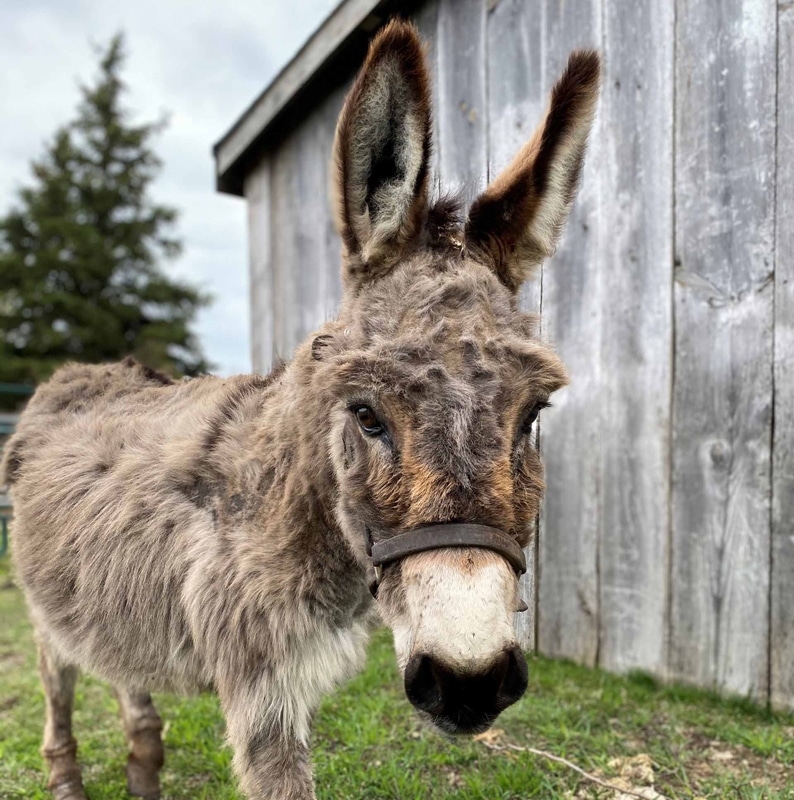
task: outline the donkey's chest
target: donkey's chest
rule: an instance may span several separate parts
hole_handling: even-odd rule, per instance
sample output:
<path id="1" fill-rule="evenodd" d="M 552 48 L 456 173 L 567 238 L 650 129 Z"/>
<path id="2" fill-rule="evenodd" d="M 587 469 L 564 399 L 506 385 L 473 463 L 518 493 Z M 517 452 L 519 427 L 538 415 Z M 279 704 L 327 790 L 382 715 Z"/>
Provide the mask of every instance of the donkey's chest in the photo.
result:
<path id="1" fill-rule="evenodd" d="M 308 742 L 310 721 L 323 696 L 354 675 L 363 667 L 366 657 L 366 647 L 372 623 L 367 615 L 342 628 L 320 628 L 304 640 L 275 671 L 275 681 L 278 685 L 272 695 L 273 703 L 282 704 L 280 716 L 300 741 Z"/>

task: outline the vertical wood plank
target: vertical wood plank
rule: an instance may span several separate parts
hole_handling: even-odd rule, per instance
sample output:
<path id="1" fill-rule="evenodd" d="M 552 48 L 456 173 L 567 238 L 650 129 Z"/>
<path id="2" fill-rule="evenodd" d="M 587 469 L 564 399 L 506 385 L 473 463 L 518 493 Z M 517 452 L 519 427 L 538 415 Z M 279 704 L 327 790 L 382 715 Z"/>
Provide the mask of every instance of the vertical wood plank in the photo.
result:
<path id="1" fill-rule="evenodd" d="M 439 116 L 438 114 L 440 93 L 439 84 L 438 49 L 437 45 L 438 29 L 439 0 L 427 0 L 420 8 L 414 17 L 414 21 L 425 44 L 427 62 L 431 80 L 432 107 L 433 111 L 432 117 L 433 129 L 432 140 L 433 144 L 430 162 L 430 184 L 433 196 L 437 196 L 441 193 Z"/>
<path id="2" fill-rule="evenodd" d="M 778 26 L 777 147 L 776 268 L 775 279 L 775 379 L 774 432 L 771 624 L 770 648 L 771 658 L 771 705 L 776 708 L 794 709 L 794 401 L 794 260 L 794 6 L 780 7 Z"/>
<path id="3" fill-rule="evenodd" d="M 442 185 L 447 190 L 461 191 L 467 201 L 471 201 L 483 185 L 487 167 L 486 119 L 487 115 L 486 88 L 486 0 L 439 0 L 436 49 L 438 61 L 438 93 L 435 109 L 438 122 L 438 140 L 440 169 Z"/>
<path id="4" fill-rule="evenodd" d="M 336 311 L 336 305 L 341 295 L 341 281 L 339 275 L 339 257 L 334 247 L 336 239 L 329 208 L 330 168 L 331 150 L 336 122 L 342 102 L 337 93 L 331 93 L 312 113 L 295 133 L 298 144 L 297 182 L 296 186 L 301 217 L 298 233 L 298 260 L 294 267 L 300 271 L 301 300 L 299 310 L 302 341 Z"/>
<path id="5" fill-rule="evenodd" d="M 351 80 L 331 93 L 318 112 L 318 131 L 320 132 L 318 148 L 323 168 L 323 181 L 317 192 L 324 204 L 322 217 L 323 229 L 324 268 L 326 273 L 325 286 L 325 304 L 324 315 L 321 322 L 336 317 L 342 296 L 341 269 L 341 240 L 336 230 L 331 208 L 331 182 L 335 178 L 332 160 L 332 149 L 337 121 Z"/>
<path id="6" fill-rule="evenodd" d="M 251 309 L 250 323 L 252 371 L 265 375 L 272 368 L 274 348 L 273 331 L 274 324 L 273 303 L 274 303 L 270 220 L 271 216 L 270 161 L 266 156 L 245 178 L 244 192 L 247 202 L 249 258 L 249 285 Z"/>
<path id="7" fill-rule="evenodd" d="M 601 161 L 600 250 L 595 268 L 602 269 L 601 384 L 588 402 L 601 410 L 601 513 L 599 547 L 600 665 L 614 672 L 637 668 L 663 674 L 668 603 L 670 466 L 669 451 L 672 367 L 673 199 L 673 65 L 674 7 L 656 0 L 636 0 L 630 4 L 606 3 L 604 11 L 604 66 L 601 101 Z"/>
<path id="8" fill-rule="evenodd" d="M 543 455 L 546 466 L 547 495 L 541 515 L 538 632 L 538 649 L 549 655 L 571 658 L 592 666 L 598 661 L 598 546 L 601 511 L 600 499 L 601 427 L 599 404 L 604 369 L 600 361 L 601 318 L 604 301 L 601 278 L 606 267 L 601 250 L 599 224 L 602 129 L 599 113 L 592 133 L 581 187 L 558 252 L 543 270 L 543 325 L 549 339 L 556 346 L 570 373 L 571 385 L 553 397 L 555 408 L 545 413 L 542 422 Z M 582 0 L 577 3 L 546 3 L 544 73 L 546 94 L 563 70 L 571 50 L 578 47 L 601 47 L 601 0 Z"/>
<path id="9" fill-rule="evenodd" d="M 271 213 L 274 242 L 274 289 L 276 300 L 274 327 L 277 355 L 289 359 L 296 347 L 327 319 L 336 314 L 342 292 L 340 273 L 341 243 L 335 230 L 330 208 L 329 191 L 332 174 L 331 154 L 336 122 L 347 88 L 347 81 L 345 86 L 332 90 L 321 104 L 295 128 L 273 156 L 273 196 Z"/>
<path id="10" fill-rule="evenodd" d="M 518 0 L 501 0 L 491 4 L 487 17 L 487 49 L 488 141 L 488 175 L 491 180 L 507 166 L 519 150 L 529 139 L 541 121 L 547 105 L 547 94 L 543 75 L 544 41 L 544 17 L 542 9 Z"/>
<path id="11" fill-rule="evenodd" d="M 324 107 L 316 108 L 295 133 L 297 141 L 299 162 L 295 177 L 298 209 L 301 217 L 296 233 L 297 237 L 298 259 L 294 266 L 299 273 L 300 301 L 297 311 L 300 317 L 301 342 L 327 318 L 329 298 L 336 276 L 329 261 L 329 211 L 327 191 L 329 176 L 330 143 L 327 120 L 323 115 Z"/>
<path id="12" fill-rule="evenodd" d="M 543 18 L 532 5 L 520 0 L 502 0 L 496 4 L 491 4 L 487 19 L 487 51 L 488 55 L 487 86 L 488 173 L 491 179 L 501 171 L 530 137 L 543 115 L 546 103 L 543 84 L 542 67 Z M 526 650 L 535 650 L 535 631 L 537 619 L 537 585 L 536 540 L 526 548 L 527 572 L 521 579 L 521 595 L 530 610 L 516 616 L 516 628 L 519 644 Z M 524 311 L 539 314 L 541 302 L 541 282 L 539 278 L 525 284 L 521 291 L 520 306 Z"/>
<path id="13" fill-rule="evenodd" d="M 673 528 L 670 669 L 674 677 L 762 699 L 767 698 L 768 658 L 770 518 L 770 457 L 772 370 L 776 12 L 774 0 L 677 0 L 675 152 L 675 213 L 676 247 L 675 312 L 676 335 L 673 458 Z"/>
<path id="14" fill-rule="evenodd" d="M 296 137 L 290 137 L 272 155 L 271 208 L 271 219 L 273 266 L 274 315 L 273 320 L 274 353 L 277 358 L 289 359 L 301 339 L 300 316 L 299 258 L 298 235 L 299 210 L 297 202 L 297 191 L 294 185 L 295 175 L 300 169 Z"/>

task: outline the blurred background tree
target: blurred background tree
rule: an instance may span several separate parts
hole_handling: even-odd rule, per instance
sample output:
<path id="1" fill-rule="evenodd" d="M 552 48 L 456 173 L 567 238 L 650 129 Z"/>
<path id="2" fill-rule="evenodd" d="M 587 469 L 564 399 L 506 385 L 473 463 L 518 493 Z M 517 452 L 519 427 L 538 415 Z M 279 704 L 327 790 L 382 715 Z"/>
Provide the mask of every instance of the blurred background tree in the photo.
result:
<path id="1" fill-rule="evenodd" d="M 195 288 L 166 277 L 161 264 L 179 254 L 182 245 L 172 232 L 177 210 L 153 202 L 148 191 L 162 164 L 149 145 L 164 123 L 133 125 L 121 101 L 126 87 L 119 76 L 124 60 L 124 38 L 119 34 L 98 52 L 100 73 L 94 85 L 81 87 L 82 99 L 75 119 L 58 130 L 43 157 L 32 163 L 33 185 L 20 190 L 17 205 L 0 222 L 0 382 L 35 384 L 47 378 L 64 361 L 104 362 L 131 354 L 148 365 L 174 373 L 192 375 L 209 369 L 190 326 L 199 308 L 210 299 Z"/>

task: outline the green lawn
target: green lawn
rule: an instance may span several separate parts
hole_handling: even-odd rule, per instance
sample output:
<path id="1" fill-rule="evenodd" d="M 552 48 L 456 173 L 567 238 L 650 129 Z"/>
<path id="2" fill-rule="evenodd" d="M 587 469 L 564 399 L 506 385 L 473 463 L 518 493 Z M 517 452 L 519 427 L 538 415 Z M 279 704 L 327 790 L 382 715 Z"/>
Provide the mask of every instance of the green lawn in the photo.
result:
<path id="1" fill-rule="evenodd" d="M 447 741 L 420 725 L 403 695 L 396 671 L 390 637 L 383 631 L 374 638 L 366 671 L 324 702 L 314 733 L 314 755 L 318 798 L 491 800 L 518 798 L 618 798 L 613 791 L 592 789 L 570 770 L 513 747 L 534 746 L 564 757 L 608 779 L 623 776 L 635 789 L 648 783 L 650 764 L 656 789 L 671 798 L 794 798 L 794 717 L 772 714 L 740 701 L 722 701 L 708 694 L 681 688 L 662 688 L 644 676 L 621 678 L 563 663 L 530 657 L 530 687 L 524 699 L 501 716 L 496 731 L 483 741 Z M 8 558 L 0 559 L 0 798 L 47 799 L 39 748 L 44 705 L 35 666 L 35 652 L 21 594 L 10 582 Z M 166 724 L 167 763 L 163 776 L 164 798 L 228 800 L 241 797 L 233 788 L 222 718 L 212 695 L 185 699 L 164 695 L 155 699 Z M 80 681 L 74 722 L 88 795 L 93 800 L 124 798 L 125 747 L 111 693 L 103 683 L 86 677 Z"/>

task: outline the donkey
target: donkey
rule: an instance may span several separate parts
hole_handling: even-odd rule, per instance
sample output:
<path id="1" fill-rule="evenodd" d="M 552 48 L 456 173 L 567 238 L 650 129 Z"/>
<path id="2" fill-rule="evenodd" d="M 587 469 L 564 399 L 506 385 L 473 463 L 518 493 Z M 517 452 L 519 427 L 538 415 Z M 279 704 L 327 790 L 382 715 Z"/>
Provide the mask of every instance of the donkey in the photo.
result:
<path id="1" fill-rule="evenodd" d="M 298 349 L 291 363 L 263 376 L 205 377 L 177 382 L 129 359 L 117 365 L 67 365 L 37 390 L 7 448 L 3 469 L 15 503 L 14 558 L 38 639 L 46 705 L 43 753 L 49 767 L 49 787 L 57 800 L 85 800 L 70 719 L 78 667 L 109 680 L 116 689 L 129 746 L 128 787 L 133 796 L 157 798 L 163 754 L 160 720 L 148 691 L 213 689 L 220 698 L 241 787 L 250 799 L 308 800 L 314 796 L 309 753 L 310 725 L 322 696 L 360 667 L 375 610 L 391 629 L 407 697 L 425 718 L 448 734 L 482 731 L 526 690 L 528 668 L 514 636 L 514 612 L 521 606 L 517 578 L 544 487 L 541 462 L 533 442 L 533 424 L 567 376 L 559 359 L 537 336 L 537 319 L 518 311 L 517 292 L 536 266 L 553 251 L 574 196 L 598 93 L 599 59 L 593 52 L 573 53 L 538 132 L 472 205 L 464 224 L 453 202 L 428 202 L 431 125 L 429 81 L 421 42 L 412 24 L 393 20 L 377 35 L 341 112 L 334 145 L 335 217 L 343 243 L 344 296 L 339 313 Z"/>

